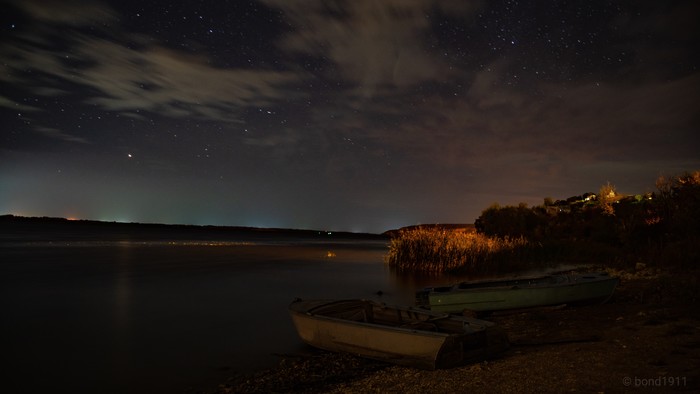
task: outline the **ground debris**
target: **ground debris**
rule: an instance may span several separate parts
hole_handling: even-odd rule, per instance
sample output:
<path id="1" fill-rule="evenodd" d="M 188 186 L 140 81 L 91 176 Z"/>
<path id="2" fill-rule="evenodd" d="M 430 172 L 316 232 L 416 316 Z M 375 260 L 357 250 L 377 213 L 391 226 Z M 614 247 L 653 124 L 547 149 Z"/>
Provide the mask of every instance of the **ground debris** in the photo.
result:
<path id="1" fill-rule="evenodd" d="M 250 375 L 233 377 L 225 384 L 220 385 L 214 393 L 218 394 L 231 393 L 308 393 L 325 391 L 332 385 L 361 378 L 388 367 L 388 364 L 362 358 L 347 354 L 339 354 L 319 351 L 312 354 L 299 357 L 284 357 L 277 367 Z"/>

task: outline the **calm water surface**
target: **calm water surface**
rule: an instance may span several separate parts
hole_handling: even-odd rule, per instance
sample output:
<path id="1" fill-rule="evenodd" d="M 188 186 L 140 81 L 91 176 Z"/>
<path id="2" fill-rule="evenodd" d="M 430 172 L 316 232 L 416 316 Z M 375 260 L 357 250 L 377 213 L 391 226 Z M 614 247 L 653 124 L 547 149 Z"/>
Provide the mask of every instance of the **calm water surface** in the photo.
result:
<path id="1" fill-rule="evenodd" d="M 80 393 L 161 392 L 182 392 L 188 389 L 211 390 L 234 374 L 277 365 L 280 354 L 295 353 L 306 349 L 297 337 L 286 308 L 294 298 L 375 298 L 390 303 L 411 304 L 416 287 L 426 285 L 398 278 L 385 267 L 382 259 L 387 250 L 387 242 L 366 240 L 328 243 L 295 239 L 261 243 L 241 242 L 109 242 L 0 244 L 0 310 L 2 314 L 2 333 L 0 341 L 5 365 L 3 387 L 14 393 L 43 391 Z"/>

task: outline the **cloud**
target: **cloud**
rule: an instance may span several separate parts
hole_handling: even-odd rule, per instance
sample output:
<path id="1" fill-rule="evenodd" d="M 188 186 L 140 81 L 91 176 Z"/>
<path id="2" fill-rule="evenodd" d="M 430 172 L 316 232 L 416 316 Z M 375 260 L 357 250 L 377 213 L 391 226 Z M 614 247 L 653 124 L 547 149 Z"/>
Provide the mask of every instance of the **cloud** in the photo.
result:
<path id="1" fill-rule="evenodd" d="M 16 111 L 25 111 L 32 112 L 40 110 L 35 107 L 18 103 L 4 96 L 0 95 L 0 107 L 4 107 Z"/>
<path id="2" fill-rule="evenodd" d="M 39 126 L 35 127 L 34 126 L 34 130 L 40 133 L 53 139 L 60 140 L 73 143 L 87 144 L 89 143 L 86 139 L 79 137 L 66 133 L 54 128 Z"/>
<path id="3" fill-rule="evenodd" d="M 33 0 L 20 0 L 12 2 L 14 6 L 18 7 L 33 18 L 45 23 L 53 23 L 62 25 L 81 26 L 94 24 L 99 25 L 104 25 L 117 21 L 117 14 L 106 4 L 100 1 L 63 0 L 59 1 Z"/>
<path id="4" fill-rule="evenodd" d="M 372 176 L 392 185 L 420 185 L 449 193 L 462 193 L 488 189 L 506 194 L 510 191 L 542 197 L 542 186 L 560 187 L 571 184 L 572 193 L 586 192 L 587 184 L 598 186 L 605 181 L 605 166 L 610 174 L 629 174 L 632 168 L 651 176 L 665 169 L 662 162 L 675 167 L 696 163 L 691 168 L 699 166 L 696 150 L 699 145 L 697 104 L 700 100 L 700 74 L 669 81 L 648 81 L 638 84 L 584 81 L 550 85 L 542 84 L 536 94 L 499 83 L 497 63 L 474 75 L 474 82 L 467 94 L 458 99 L 443 96 L 438 93 L 387 97 L 366 108 L 324 108 L 324 112 L 337 114 L 332 121 L 318 113 L 317 120 L 339 135 L 351 137 L 355 144 L 370 146 L 365 152 L 358 149 L 337 152 L 329 163 L 329 171 L 348 177 L 372 164 Z M 366 173 L 357 178 L 372 178 Z M 403 117 L 395 112 L 400 107 Z"/>
<path id="5" fill-rule="evenodd" d="M 84 59 L 88 59 L 94 64 L 82 71 L 78 81 L 99 91 L 101 95 L 89 100 L 109 110 L 124 111 L 138 109 L 158 112 L 164 115 L 173 117 L 196 116 L 211 120 L 238 121 L 242 108 L 271 105 L 274 101 L 288 98 L 285 87 L 299 81 L 294 73 L 262 70 L 224 69 L 212 67 L 204 57 L 195 57 L 158 47 L 151 47 L 141 50 L 136 50 L 104 40 L 85 37 L 75 49 Z"/>
<path id="6" fill-rule="evenodd" d="M 304 94 L 295 88 L 301 83 L 297 72 L 262 69 L 220 68 L 203 52 L 199 55 L 166 48 L 154 38 L 126 31 L 119 24 L 116 11 L 105 4 L 75 1 L 57 2 L 31 0 L 16 2 L 15 7 L 26 14 L 27 18 L 0 43 L 0 52 L 6 69 L 0 76 L 3 93 L 0 97 L 0 107 L 20 112 L 25 116 L 13 120 L 18 128 L 24 128 L 33 132 L 13 134 L 11 147 L 36 148 L 45 145 L 55 145 L 57 141 L 86 145 L 91 142 L 109 141 L 103 135 L 110 132 L 101 125 L 94 124 L 82 129 L 79 136 L 65 132 L 60 122 L 81 118 L 85 110 L 75 104 L 86 104 L 89 111 L 100 110 L 112 112 L 122 119 L 130 118 L 146 121 L 156 115 L 164 118 L 202 122 L 223 122 L 229 125 L 243 123 L 250 108 L 265 108 L 303 98 Z M 236 141 L 263 150 L 272 150 L 270 154 L 280 158 L 288 157 L 301 142 L 291 129 L 277 135 L 270 132 L 259 141 L 249 139 Z M 26 99 L 41 96 L 39 101 Z M 228 138 L 239 138 L 233 132 Z M 64 112 L 53 114 L 60 107 Z"/>
<path id="7" fill-rule="evenodd" d="M 251 146 L 270 148 L 275 148 L 279 151 L 284 151 L 286 155 L 290 154 L 300 142 L 301 137 L 297 134 L 288 129 L 284 129 L 273 134 L 253 137 L 247 137 L 243 139 L 244 143 Z"/>
<path id="8" fill-rule="evenodd" d="M 386 86 L 405 87 L 422 83 L 426 81 L 443 80 L 450 72 L 449 66 L 433 53 L 425 39 L 431 27 L 430 15 L 434 9 L 440 8 L 465 15 L 477 7 L 455 2 L 443 2 L 428 0 L 404 0 L 380 1 L 364 0 L 347 2 L 264 0 L 266 4 L 283 10 L 297 29 L 278 44 L 281 50 L 293 53 L 299 53 L 332 60 L 342 78 L 358 86 L 361 96 L 372 97 L 376 90 Z"/>
<path id="9" fill-rule="evenodd" d="M 165 48 L 147 37 L 125 32 L 109 24 L 116 22 L 115 11 L 104 4 L 72 1 L 58 3 L 32 0 L 17 2 L 17 6 L 34 18 L 37 29 L 23 29 L 13 40 L 2 45 L 0 51 L 9 71 L 0 75 L 0 81 L 22 87 L 26 91 L 45 96 L 61 97 L 76 92 L 89 92 L 83 101 L 110 111 L 149 111 L 176 118 L 188 117 L 229 122 L 239 122 L 242 111 L 247 107 L 268 106 L 278 100 L 294 98 L 289 87 L 299 83 L 298 75 L 290 72 L 256 69 L 227 69 L 215 67 L 205 55 L 197 56 Z M 98 24 L 96 30 L 105 33 L 98 36 L 88 35 L 68 27 Z M 60 35 L 65 45 L 49 45 L 53 36 Z"/>

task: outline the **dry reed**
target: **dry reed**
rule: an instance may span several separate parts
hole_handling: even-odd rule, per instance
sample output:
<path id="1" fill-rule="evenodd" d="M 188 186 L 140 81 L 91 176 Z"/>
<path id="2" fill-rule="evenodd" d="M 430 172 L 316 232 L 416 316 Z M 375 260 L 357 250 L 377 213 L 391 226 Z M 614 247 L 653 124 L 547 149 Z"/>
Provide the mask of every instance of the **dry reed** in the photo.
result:
<path id="1" fill-rule="evenodd" d="M 390 243 L 389 252 L 385 257 L 385 262 L 393 268 L 399 271 L 408 271 L 430 273 L 437 273 L 463 271 L 470 272 L 485 272 L 501 270 L 505 265 L 519 265 L 531 255 L 532 245 L 523 237 L 514 238 L 508 237 L 491 237 L 473 232 L 456 232 L 439 229 L 427 229 L 420 228 L 400 232 L 398 236 L 393 238 Z"/>

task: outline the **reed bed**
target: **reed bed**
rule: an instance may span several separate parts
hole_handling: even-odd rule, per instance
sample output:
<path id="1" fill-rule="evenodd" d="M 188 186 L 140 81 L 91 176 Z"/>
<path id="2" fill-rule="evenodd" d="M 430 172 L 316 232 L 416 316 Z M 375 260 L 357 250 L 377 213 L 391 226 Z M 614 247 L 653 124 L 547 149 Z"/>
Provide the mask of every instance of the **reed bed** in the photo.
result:
<path id="1" fill-rule="evenodd" d="M 473 232 L 457 232 L 438 229 L 427 229 L 420 228 L 403 231 L 390 242 L 389 252 L 385 257 L 385 263 L 398 271 L 407 271 L 429 273 L 464 272 L 477 273 L 485 273 L 522 268 L 524 263 L 529 262 L 538 254 L 536 250 L 540 247 L 531 243 L 523 237 L 491 237 Z"/>

